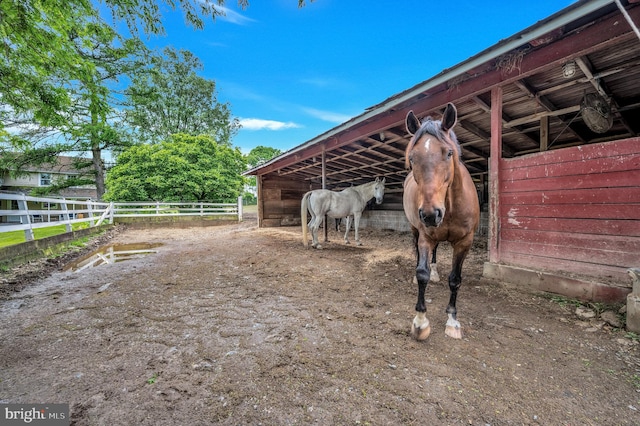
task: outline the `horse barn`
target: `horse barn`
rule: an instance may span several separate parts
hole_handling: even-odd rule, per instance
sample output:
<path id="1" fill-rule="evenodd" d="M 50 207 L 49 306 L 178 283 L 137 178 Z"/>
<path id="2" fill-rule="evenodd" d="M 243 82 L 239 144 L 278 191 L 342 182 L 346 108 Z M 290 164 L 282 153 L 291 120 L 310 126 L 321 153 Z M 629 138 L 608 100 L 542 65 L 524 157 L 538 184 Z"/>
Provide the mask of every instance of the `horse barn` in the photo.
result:
<path id="1" fill-rule="evenodd" d="M 478 238 L 488 238 L 489 261 L 484 265 L 484 275 L 523 286 L 587 300 L 622 301 L 632 289 L 628 268 L 640 267 L 640 30 L 640 0 L 582 0 L 411 88 L 367 109 L 364 113 L 320 135 L 245 173 L 258 176 L 258 220 L 261 227 L 300 225 L 301 198 L 307 190 L 322 188 L 337 190 L 366 183 L 378 177 L 387 179 L 384 203 L 364 212 L 361 226 L 406 231 L 410 229 L 402 208 L 403 182 L 406 175 L 404 153 L 410 138 L 404 123 L 409 110 L 419 117 L 440 117 L 449 101 L 457 107 L 458 122 L 454 129 L 462 148 L 462 158 L 476 185 L 483 213 Z"/>

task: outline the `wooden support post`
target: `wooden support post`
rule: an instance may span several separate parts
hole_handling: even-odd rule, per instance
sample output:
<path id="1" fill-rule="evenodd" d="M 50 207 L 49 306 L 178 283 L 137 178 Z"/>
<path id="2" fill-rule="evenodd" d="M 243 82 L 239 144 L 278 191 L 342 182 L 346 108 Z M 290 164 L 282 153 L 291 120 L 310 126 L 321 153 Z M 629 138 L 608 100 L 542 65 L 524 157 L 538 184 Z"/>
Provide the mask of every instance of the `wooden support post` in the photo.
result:
<path id="1" fill-rule="evenodd" d="M 489 166 L 489 210 L 490 214 L 489 221 L 489 261 L 492 263 L 500 263 L 499 247 L 500 233 L 500 205 L 499 201 L 500 173 L 500 165 L 502 154 L 502 88 L 498 86 L 492 89 L 491 94 L 491 140 Z"/>
<path id="2" fill-rule="evenodd" d="M 258 210 L 258 226 L 259 228 L 263 227 L 264 209 L 263 179 L 263 175 L 256 175 L 257 190 Z"/>
<path id="3" fill-rule="evenodd" d="M 18 199 L 17 202 L 18 208 L 23 214 L 20 215 L 20 223 L 25 224 L 23 223 L 29 224 L 29 228 L 24 230 L 25 238 L 26 241 L 34 241 L 34 235 L 31 218 L 28 212 L 28 204 L 27 200 L 26 195 L 23 194 L 23 200 Z"/>
<path id="4" fill-rule="evenodd" d="M 322 151 L 322 158 L 321 156 L 322 165 L 321 163 L 322 169 L 322 189 L 326 189 L 326 154 L 325 147 L 323 144 Z M 328 222 L 328 217 L 329 216 L 325 215 L 324 220 L 324 242 L 328 242 L 328 227 L 329 229 Z"/>
<path id="5" fill-rule="evenodd" d="M 92 200 L 88 200 L 87 203 L 87 208 L 90 221 L 89 220 L 90 227 L 93 227 L 95 224 L 93 212 L 93 202 Z"/>
<path id="6" fill-rule="evenodd" d="M 540 118 L 540 151 L 542 152 L 548 150 L 549 138 L 549 116 L 544 116 Z"/>
<path id="7" fill-rule="evenodd" d="M 60 202 L 62 214 L 62 220 L 65 221 L 65 232 L 72 232 L 73 230 L 72 226 L 70 222 L 70 217 L 66 200 L 64 197 Z"/>

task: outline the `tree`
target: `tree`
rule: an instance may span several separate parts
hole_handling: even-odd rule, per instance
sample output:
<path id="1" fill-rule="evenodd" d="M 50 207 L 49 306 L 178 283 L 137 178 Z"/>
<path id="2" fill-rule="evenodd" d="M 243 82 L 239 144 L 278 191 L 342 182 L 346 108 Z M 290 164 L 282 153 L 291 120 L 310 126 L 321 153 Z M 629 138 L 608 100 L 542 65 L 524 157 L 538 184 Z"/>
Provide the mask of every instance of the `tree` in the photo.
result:
<path id="1" fill-rule="evenodd" d="M 91 62 L 77 51 L 77 39 L 83 39 L 87 46 L 95 32 L 100 32 L 110 26 L 102 19 L 94 2 L 83 0 L 1 0 L 0 5 L 0 34 L 2 38 L 0 53 L 0 103 L 5 106 L 0 113 L 30 113 L 34 122 L 46 126 L 54 124 L 59 112 L 72 103 L 64 87 L 67 81 L 77 78 L 80 73 L 91 72 Z M 162 35 L 164 31 L 159 3 L 155 0 L 107 0 L 103 1 L 114 22 L 124 22 L 130 33 L 137 37 L 140 33 Z M 204 17 L 215 18 L 225 13 L 212 2 L 205 2 L 198 0 L 167 0 L 163 2 L 174 9 L 178 3 L 187 23 L 198 29 L 204 28 Z M 0 123 L 0 135 L 7 137 L 3 119 Z M 246 8 L 247 0 L 240 0 L 238 4 Z M 219 0 L 218 5 L 225 4 Z"/>
<path id="2" fill-rule="evenodd" d="M 104 199 L 112 201 L 204 201 L 233 202 L 242 193 L 244 178 L 240 175 L 246 169 L 246 163 L 239 149 L 219 144 L 209 135 L 194 136 L 183 134 L 175 134 L 157 144 L 134 146 L 123 152 L 118 158 L 117 164 L 109 171 L 107 177 L 108 189 Z"/>
<path id="3" fill-rule="evenodd" d="M 249 168 L 253 168 L 263 164 L 282 153 L 282 151 L 278 149 L 264 146 L 258 146 L 253 148 L 245 158 Z M 246 182 L 244 197 L 246 204 L 254 204 L 257 200 L 257 181 L 255 176 L 248 176 Z"/>
<path id="4" fill-rule="evenodd" d="M 141 65 L 136 59 L 147 51 L 138 39 L 123 40 L 110 26 L 87 23 L 86 28 L 79 25 L 74 31 L 69 33 L 69 47 L 74 49 L 74 54 L 83 61 L 74 74 L 68 74 L 62 83 L 70 103 L 56 112 L 55 120 L 39 121 L 34 119 L 34 115 L 26 111 L 22 113 L 6 113 L 4 121 L 10 124 L 13 130 L 11 146 L 20 161 L 13 160 L 13 174 L 20 174 L 19 165 L 36 165 L 43 162 L 32 162 L 39 158 L 55 165 L 58 154 L 75 152 L 80 154 L 75 166 L 82 173 L 77 179 L 61 182 L 57 185 L 39 188 L 35 191 L 37 195 L 56 192 L 71 185 L 96 184 L 98 199 L 104 194 L 104 167 L 101 153 L 106 149 L 116 153 L 129 145 L 129 140 L 119 124 L 117 102 L 113 87 L 119 77 L 133 73 Z M 81 158 L 85 153 L 91 153 L 91 161 Z M 23 145 L 23 150 L 15 149 Z"/>
<path id="5" fill-rule="evenodd" d="M 6 128 L 8 114 L 29 114 L 30 119 L 42 126 L 54 126 L 61 119 L 60 114 L 71 102 L 64 84 L 86 69 L 81 59 L 77 57 L 72 37 L 76 34 L 82 34 L 85 22 L 96 20 L 95 11 L 87 1 L 59 1 L 43 2 L 36 0 L 2 0 L 0 4 L 0 34 L 3 38 L 0 53 L 0 101 L 4 107 L 0 109 L 0 136 L 9 137 Z M 14 139 L 10 142 L 18 144 L 19 140 Z"/>
<path id="6" fill-rule="evenodd" d="M 27 159 L 41 159 L 45 162 L 52 162 L 60 152 L 75 151 L 80 154 L 92 153 L 91 172 L 87 177 L 95 182 L 100 196 L 104 190 L 102 152 L 107 147 L 121 148 L 126 136 L 113 125 L 117 111 L 112 103 L 112 84 L 117 73 L 126 74 L 122 53 L 142 44 L 138 34 L 164 34 L 159 3 L 155 0 L 106 0 L 102 2 L 113 19 L 113 25 L 109 25 L 98 12 L 97 3 L 84 0 L 0 0 L 0 33 L 2 40 L 0 47 L 0 155 L 18 153 L 23 155 L 16 158 L 10 155 L 0 163 L 1 171 L 20 175 L 17 165 L 26 164 Z M 215 3 L 196 0 L 164 0 L 172 9 L 178 5 L 183 12 L 187 23 L 201 29 L 206 17 L 214 18 L 224 13 Z M 115 24 L 125 23 L 132 38 L 126 39 L 118 35 Z M 246 1 L 242 0 L 238 3 L 246 7 Z"/>
<path id="7" fill-rule="evenodd" d="M 275 148 L 263 146 L 257 146 L 250 151 L 246 158 L 248 166 L 252 168 L 262 165 L 271 159 L 281 154 L 283 152 L 280 150 Z"/>
<path id="8" fill-rule="evenodd" d="M 237 118 L 232 120 L 229 105 L 217 103 L 215 82 L 198 76 L 195 72 L 203 68 L 199 59 L 187 50 L 177 50 L 171 47 L 166 47 L 161 55 L 156 55 L 151 58 L 149 67 L 145 71 L 135 74 L 132 84 L 126 91 L 130 108 L 126 110 L 126 120 L 141 134 L 141 139 L 155 141 L 164 139 L 175 133 L 183 133 L 192 135 L 207 134 L 213 136 L 220 144 L 229 144 L 231 136 L 236 133 L 239 126 Z"/>

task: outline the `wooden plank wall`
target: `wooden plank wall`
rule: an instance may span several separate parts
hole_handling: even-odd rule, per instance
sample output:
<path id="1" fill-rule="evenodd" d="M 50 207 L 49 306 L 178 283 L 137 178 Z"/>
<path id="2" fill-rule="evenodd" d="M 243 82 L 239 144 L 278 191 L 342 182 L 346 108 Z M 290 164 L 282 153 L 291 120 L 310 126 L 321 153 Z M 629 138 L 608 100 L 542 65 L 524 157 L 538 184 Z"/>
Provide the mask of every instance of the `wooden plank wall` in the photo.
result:
<path id="1" fill-rule="evenodd" d="M 265 175 L 259 177 L 259 221 L 259 227 L 268 227 L 292 225 L 300 225 L 300 210 L 301 200 L 305 192 L 313 189 L 308 182 L 297 181 L 280 177 L 276 175 Z"/>
<path id="2" fill-rule="evenodd" d="M 640 266 L 640 137 L 618 141 L 579 146 L 533 154 L 513 159 L 505 159 L 500 162 L 500 200 L 498 249 L 501 263 L 551 272 L 577 274 L 607 281 L 609 285 L 624 287 L 631 286 L 626 269 Z"/>

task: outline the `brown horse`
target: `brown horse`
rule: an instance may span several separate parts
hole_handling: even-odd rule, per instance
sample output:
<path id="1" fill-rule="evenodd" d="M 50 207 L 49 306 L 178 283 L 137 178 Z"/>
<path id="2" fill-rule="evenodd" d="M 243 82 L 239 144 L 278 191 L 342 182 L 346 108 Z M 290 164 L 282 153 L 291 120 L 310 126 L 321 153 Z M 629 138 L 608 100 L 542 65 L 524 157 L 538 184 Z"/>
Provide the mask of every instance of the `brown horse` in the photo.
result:
<path id="1" fill-rule="evenodd" d="M 446 311 L 448 315 L 445 331 L 445 335 L 458 339 L 462 338 L 461 326 L 457 319 L 456 300 L 458 290 L 461 284 L 461 273 L 464 260 L 472 245 L 475 231 L 479 221 L 479 204 L 475 186 L 468 171 L 460 159 L 460 147 L 452 129 L 457 121 L 457 110 L 450 102 L 445 109 L 441 122 L 427 118 L 421 123 L 411 110 L 406 117 L 406 128 L 412 136 L 405 153 L 406 166 L 411 170 L 404 183 L 403 205 L 406 216 L 411 225 L 417 257 L 416 278 L 418 285 L 418 300 L 416 306 L 417 313 L 413 321 L 411 331 L 412 336 L 418 340 L 425 340 L 430 335 L 430 324 L 426 316 L 425 293 L 430 276 L 430 267 L 429 262 L 439 242 L 448 241 L 452 244 L 453 252 L 452 268 L 449 277 L 450 299 Z"/>

